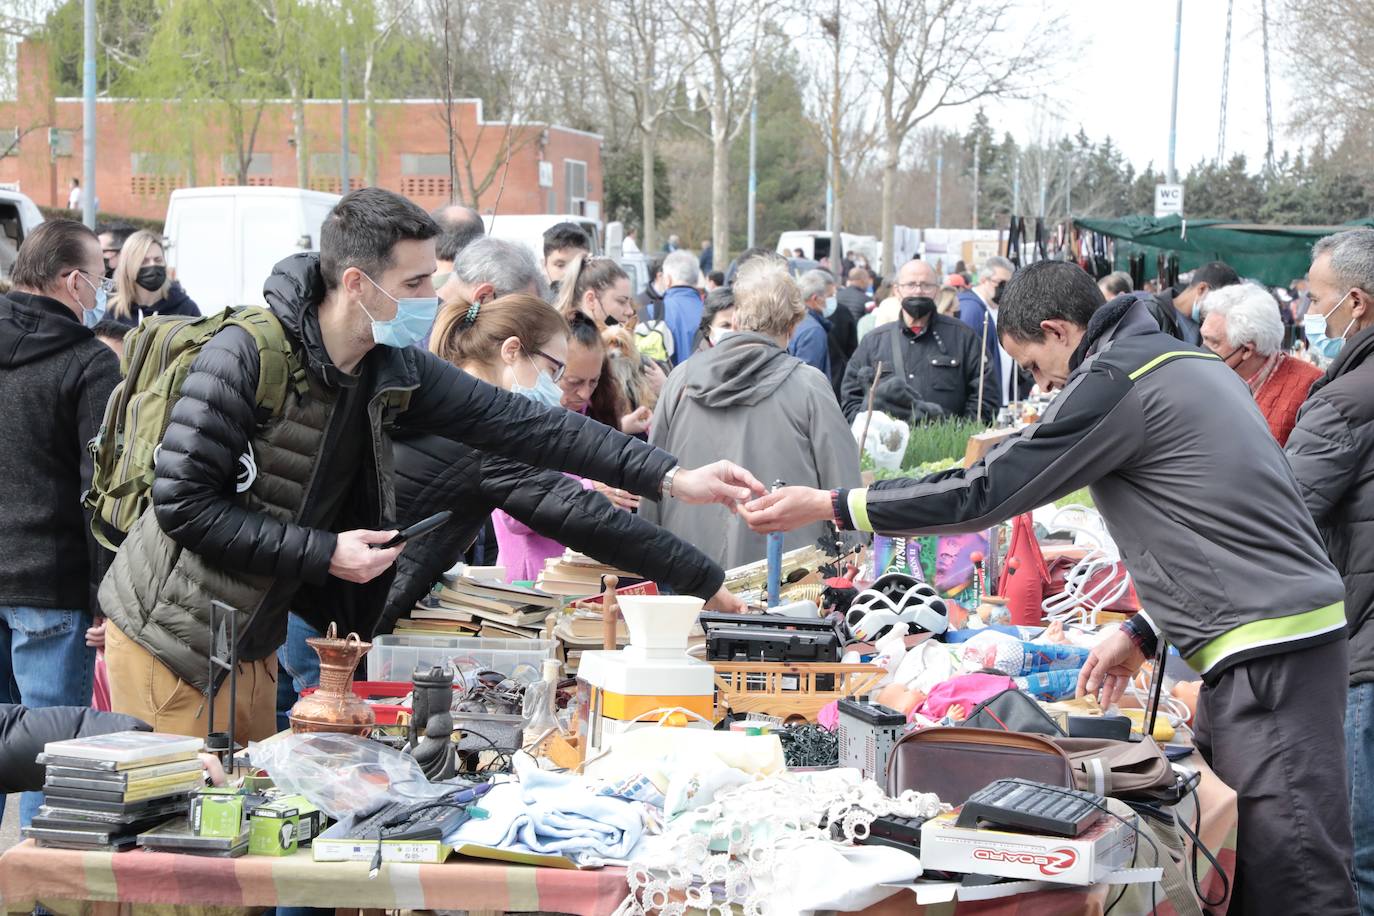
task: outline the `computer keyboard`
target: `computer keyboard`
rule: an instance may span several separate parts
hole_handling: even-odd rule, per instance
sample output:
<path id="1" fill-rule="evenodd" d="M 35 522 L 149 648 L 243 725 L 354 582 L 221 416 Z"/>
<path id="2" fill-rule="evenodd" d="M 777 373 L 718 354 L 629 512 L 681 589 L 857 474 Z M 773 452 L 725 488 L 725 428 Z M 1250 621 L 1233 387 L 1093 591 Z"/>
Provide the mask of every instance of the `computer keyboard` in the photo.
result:
<path id="1" fill-rule="evenodd" d="M 1048 785 L 1020 778 L 1007 778 L 997 780 L 970 796 L 961 809 L 957 822 L 960 827 L 994 826 L 1011 828 L 1032 833 L 1072 838 L 1080 835 L 1104 814 L 1104 798 L 1092 793 Z"/>
<path id="2" fill-rule="evenodd" d="M 490 789 L 490 784 L 480 784 L 467 789 L 431 800 L 418 800 L 412 799 L 390 803 L 356 822 L 349 831 L 349 838 L 373 840 L 377 839 L 421 841 L 444 839 L 470 818 L 468 807 Z"/>

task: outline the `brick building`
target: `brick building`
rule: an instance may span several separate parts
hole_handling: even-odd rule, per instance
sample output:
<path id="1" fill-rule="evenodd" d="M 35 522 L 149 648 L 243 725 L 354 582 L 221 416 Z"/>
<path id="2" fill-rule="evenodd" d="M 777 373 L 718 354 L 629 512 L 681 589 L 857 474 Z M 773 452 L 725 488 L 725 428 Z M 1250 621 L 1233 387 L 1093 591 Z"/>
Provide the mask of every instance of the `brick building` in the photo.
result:
<path id="1" fill-rule="evenodd" d="M 432 99 L 375 100 L 377 183 L 431 209 L 457 197 L 471 204 L 470 186 L 488 184 L 476 197 L 480 211 L 501 213 L 571 213 L 599 217 L 602 194 L 601 137 L 595 134 L 551 125 L 484 121 L 481 100 L 453 101 L 459 193 L 455 196 L 450 180 L 445 101 Z M 162 219 L 171 190 L 183 187 L 238 184 L 236 148 L 225 126 L 185 115 L 171 105 L 157 111 L 145 102 L 101 98 L 97 104 L 97 196 L 102 213 Z M 45 48 L 34 41 L 19 47 L 17 100 L 0 102 L 0 154 L 13 145 L 10 154 L 0 159 L 0 183 L 13 184 L 41 206 L 66 206 L 71 179 L 83 173 L 82 99 L 53 97 Z M 296 187 L 298 171 L 289 101 L 273 100 L 264 105 L 248 171 L 249 185 Z M 341 104 L 336 100 L 308 100 L 305 105 L 305 129 L 310 189 L 340 193 Z M 363 183 L 364 106 L 350 99 L 350 184 L 355 189 Z"/>

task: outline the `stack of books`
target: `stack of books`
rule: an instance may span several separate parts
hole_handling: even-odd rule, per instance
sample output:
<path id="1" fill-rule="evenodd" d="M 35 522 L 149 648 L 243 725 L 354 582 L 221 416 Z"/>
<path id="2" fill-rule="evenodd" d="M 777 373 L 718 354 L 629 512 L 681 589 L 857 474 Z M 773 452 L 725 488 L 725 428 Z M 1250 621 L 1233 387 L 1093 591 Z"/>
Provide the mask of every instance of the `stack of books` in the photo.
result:
<path id="1" fill-rule="evenodd" d="M 569 549 L 561 556 L 546 560 L 536 584 L 539 589 L 547 593 L 571 597 L 583 597 L 595 595 L 601 592 L 603 587 L 602 580 L 604 576 L 615 575 L 624 584 L 644 577 L 605 565 L 585 555 Z"/>
<path id="2" fill-rule="evenodd" d="M 48 743 L 38 761 L 46 766 L 44 789 L 45 802 L 24 834 L 41 846 L 75 849 L 118 850 L 133 847 L 139 834 L 187 812 L 189 794 L 204 785 L 202 765 L 197 755 L 204 742 L 199 738 L 148 732 L 130 731 Z"/>
<path id="3" fill-rule="evenodd" d="M 542 591 L 504 583 L 498 580 L 459 577 L 439 584 L 424 601 L 409 613 L 409 617 L 398 621 L 393 632 L 400 635 L 445 635 L 508 638 L 540 638 L 547 617 L 561 606 L 560 597 Z"/>

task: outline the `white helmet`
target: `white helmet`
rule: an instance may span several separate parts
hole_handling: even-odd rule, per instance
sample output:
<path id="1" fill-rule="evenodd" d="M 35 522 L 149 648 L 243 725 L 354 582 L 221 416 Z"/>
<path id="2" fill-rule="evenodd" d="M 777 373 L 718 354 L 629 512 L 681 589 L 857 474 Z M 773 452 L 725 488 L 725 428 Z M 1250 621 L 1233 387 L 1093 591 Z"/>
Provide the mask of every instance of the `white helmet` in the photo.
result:
<path id="1" fill-rule="evenodd" d="M 856 639 L 870 640 L 878 638 L 893 625 L 905 625 L 908 633 L 923 631 L 939 634 L 948 630 L 948 608 L 933 587 L 909 575 L 901 573 L 888 573 L 878 578 L 870 587 L 859 594 L 851 605 L 846 618 L 852 636 Z"/>

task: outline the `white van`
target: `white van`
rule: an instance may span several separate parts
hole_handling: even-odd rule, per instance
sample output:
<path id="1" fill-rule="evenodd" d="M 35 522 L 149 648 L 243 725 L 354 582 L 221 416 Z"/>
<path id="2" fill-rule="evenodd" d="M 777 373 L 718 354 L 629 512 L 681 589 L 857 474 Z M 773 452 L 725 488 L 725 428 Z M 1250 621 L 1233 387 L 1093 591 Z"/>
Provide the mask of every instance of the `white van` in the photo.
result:
<path id="1" fill-rule="evenodd" d="M 584 216 L 549 214 L 487 214 L 482 217 L 487 234 L 495 238 L 525 244 L 533 253 L 538 263 L 543 264 L 543 235 L 546 230 L 559 223 L 566 222 L 576 223 L 587 233 L 592 245 L 592 254 L 599 255 L 603 253 L 601 224 L 598 220 Z"/>
<path id="2" fill-rule="evenodd" d="M 0 188 L 0 277 L 8 276 L 13 267 L 19 247 L 25 237 L 44 221 L 44 217 L 30 198 L 16 190 Z"/>
<path id="3" fill-rule="evenodd" d="M 318 250 L 321 225 L 341 196 L 296 188 L 229 186 L 180 189 L 171 194 L 165 224 L 167 270 L 179 281 L 204 314 L 237 305 L 264 305 L 263 285 L 277 262 L 299 251 Z"/>
<path id="4" fill-rule="evenodd" d="M 802 259 L 819 262 L 823 258 L 829 258 L 833 268 L 837 271 L 844 255 L 844 237 L 842 233 L 838 252 L 832 251 L 831 234 L 826 231 L 804 230 L 802 231 L 785 231 L 780 235 L 776 250 L 780 254 L 789 259 L 796 258 L 795 252 L 799 249 L 803 252 Z"/>

